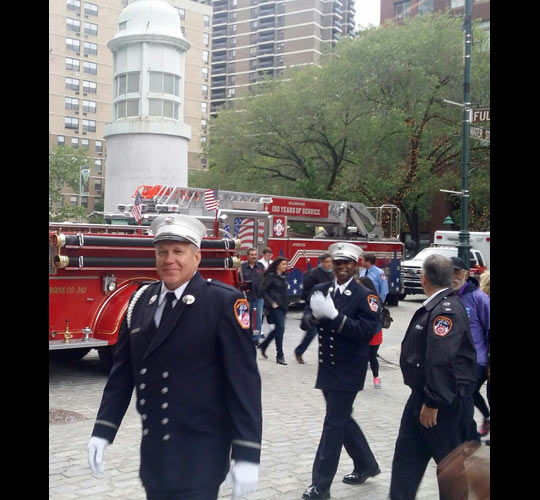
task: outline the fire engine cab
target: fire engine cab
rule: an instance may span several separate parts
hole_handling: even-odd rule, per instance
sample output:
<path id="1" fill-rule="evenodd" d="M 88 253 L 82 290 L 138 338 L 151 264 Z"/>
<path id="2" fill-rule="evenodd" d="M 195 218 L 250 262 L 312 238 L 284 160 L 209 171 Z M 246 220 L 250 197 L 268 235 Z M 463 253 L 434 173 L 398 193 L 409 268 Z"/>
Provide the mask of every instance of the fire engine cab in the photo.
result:
<path id="1" fill-rule="evenodd" d="M 111 369 L 113 350 L 118 338 L 119 329 L 127 309 L 129 298 L 141 284 L 158 280 L 155 265 L 153 238 L 146 227 L 129 225 L 50 223 L 49 228 L 49 350 L 52 357 L 73 360 L 82 358 L 93 348 L 97 349 L 101 360 L 107 370 Z M 212 234 L 213 217 L 201 217 L 202 221 L 210 228 L 201 244 L 202 259 L 199 269 L 204 278 L 219 280 L 239 288 L 238 267 L 241 260 L 236 256 L 241 241 Z"/>
<path id="2" fill-rule="evenodd" d="M 346 241 L 360 246 L 365 253 L 375 253 L 377 266 L 385 270 L 389 286 L 387 301 L 390 305 L 397 305 L 399 296 L 403 293 L 401 274 L 403 255 L 403 244 L 400 240 L 400 209 L 392 204 L 378 207 L 366 207 L 363 203 L 278 196 L 273 195 L 159 185 L 138 187 L 133 196 L 139 193 L 142 199 L 142 225 L 149 225 L 156 216 L 165 213 L 184 213 L 198 217 L 215 217 L 214 231 L 222 231 L 225 237 L 242 240 L 240 249 L 244 251 L 251 247 L 256 247 L 260 255 L 265 247 L 271 248 L 274 256 L 283 255 L 289 260 L 288 279 L 290 301 L 300 301 L 304 274 L 317 265 L 319 256 L 326 251 L 331 244 L 337 241 Z M 135 224 L 131 212 L 132 204 L 119 205 L 119 212 L 105 215 L 105 220 L 112 224 Z M 205 193 L 213 191 L 219 204 L 219 210 L 210 211 L 205 208 Z"/>

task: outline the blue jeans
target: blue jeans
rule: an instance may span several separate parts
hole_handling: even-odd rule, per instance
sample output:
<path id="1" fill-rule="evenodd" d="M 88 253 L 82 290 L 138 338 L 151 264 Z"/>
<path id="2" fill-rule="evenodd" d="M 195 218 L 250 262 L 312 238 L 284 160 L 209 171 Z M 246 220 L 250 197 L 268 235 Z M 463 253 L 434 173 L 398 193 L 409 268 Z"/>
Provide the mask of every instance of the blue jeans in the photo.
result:
<path id="1" fill-rule="evenodd" d="M 275 326 L 273 330 L 268 334 L 266 338 L 261 345 L 263 349 L 267 348 L 272 340 L 275 340 L 276 345 L 277 357 L 283 357 L 283 338 L 285 326 L 285 321 L 286 311 L 280 308 L 269 309 L 269 314 L 273 320 Z"/>
<path id="2" fill-rule="evenodd" d="M 296 347 L 294 352 L 301 355 L 305 352 L 308 347 L 313 339 L 316 335 L 318 330 L 318 326 L 313 326 L 315 327 L 310 328 L 305 334 L 303 339 L 301 343 Z"/>
<path id="3" fill-rule="evenodd" d="M 253 338 L 255 341 L 259 341 L 262 324 L 262 319 L 264 302 L 263 298 L 258 298 L 260 299 L 248 300 L 251 316 L 252 320 L 252 312 L 255 308 L 256 310 L 255 326 L 253 329 Z"/>

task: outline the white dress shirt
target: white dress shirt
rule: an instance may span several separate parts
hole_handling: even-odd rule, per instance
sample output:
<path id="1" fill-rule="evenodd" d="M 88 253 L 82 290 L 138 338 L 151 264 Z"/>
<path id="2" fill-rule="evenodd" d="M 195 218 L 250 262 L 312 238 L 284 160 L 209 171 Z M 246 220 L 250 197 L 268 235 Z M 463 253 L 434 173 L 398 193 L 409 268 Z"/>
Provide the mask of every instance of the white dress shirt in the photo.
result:
<path id="1" fill-rule="evenodd" d="M 174 292 L 176 298 L 172 302 L 173 309 L 181 297 L 183 293 L 189 282 L 187 281 L 179 287 L 174 290 L 169 290 L 162 281 L 161 287 L 161 291 L 158 300 L 158 305 L 155 312 L 154 319 L 156 327 L 159 327 L 160 322 L 163 311 L 165 306 L 166 300 L 165 298 L 168 292 Z"/>

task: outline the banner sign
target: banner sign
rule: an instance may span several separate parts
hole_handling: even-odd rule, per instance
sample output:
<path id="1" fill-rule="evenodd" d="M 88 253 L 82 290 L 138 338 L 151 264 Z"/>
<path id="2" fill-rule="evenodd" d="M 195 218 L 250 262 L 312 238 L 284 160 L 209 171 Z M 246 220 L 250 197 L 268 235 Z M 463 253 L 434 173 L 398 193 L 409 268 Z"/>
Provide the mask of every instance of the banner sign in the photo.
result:
<path id="1" fill-rule="evenodd" d="M 307 200 L 294 200 L 286 198 L 279 198 L 273 197 L 273 202 L 267 205 L 267 209 L 271 215 L 296 216 L 311 218 L 328 218 L 329 212 L 329 205 L 327 202 L 323 202 Z"/>

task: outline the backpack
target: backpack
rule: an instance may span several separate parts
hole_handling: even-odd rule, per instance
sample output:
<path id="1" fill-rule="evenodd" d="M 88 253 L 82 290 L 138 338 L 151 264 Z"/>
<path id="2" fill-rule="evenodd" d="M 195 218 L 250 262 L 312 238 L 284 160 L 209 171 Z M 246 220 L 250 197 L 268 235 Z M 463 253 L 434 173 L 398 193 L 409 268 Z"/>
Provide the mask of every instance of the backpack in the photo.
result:
<path id="1" fill-rule="evenodd" d="M 390 310 L 386 307 L 384 305 L 382 309 L 381 318 L 382 328 L 386 329 L 390 327 L 393 320 L 393 319 L 390 314 Z"/>

